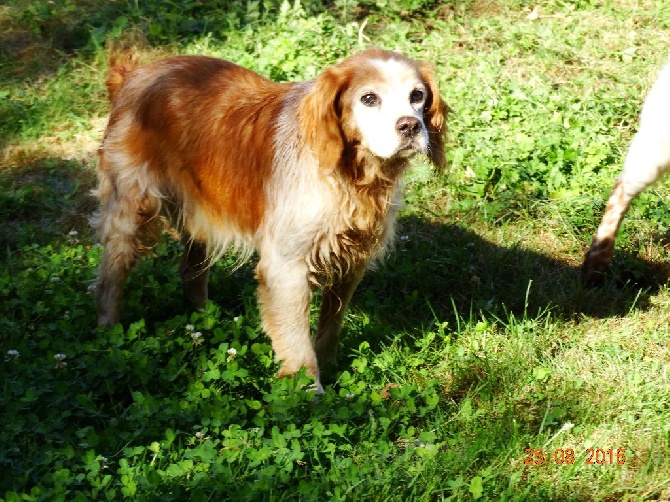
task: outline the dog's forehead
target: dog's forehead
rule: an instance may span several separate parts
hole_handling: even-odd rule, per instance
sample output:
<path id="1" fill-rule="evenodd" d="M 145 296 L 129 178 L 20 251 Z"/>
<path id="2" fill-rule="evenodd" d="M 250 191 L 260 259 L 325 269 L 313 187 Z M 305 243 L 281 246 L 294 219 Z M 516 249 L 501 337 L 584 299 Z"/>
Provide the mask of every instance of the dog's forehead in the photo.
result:
<path id="1" fill-rule="evenodd" d="M 420 75 L 415 66 L 405 61 L 393 59 L 371 59 L 370 64 L 379 73 L 380 81 L 379 83 L 390 87 L 405 88 L 423 85 L 423 80 Z"/>

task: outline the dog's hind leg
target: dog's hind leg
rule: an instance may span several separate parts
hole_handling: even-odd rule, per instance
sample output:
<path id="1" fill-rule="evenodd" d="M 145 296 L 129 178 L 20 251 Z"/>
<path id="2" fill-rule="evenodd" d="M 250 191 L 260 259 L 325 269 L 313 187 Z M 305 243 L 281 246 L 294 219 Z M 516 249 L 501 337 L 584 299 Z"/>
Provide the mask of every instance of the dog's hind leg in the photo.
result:
<path id="1" fill-rule="evenodd" d="M 208 282 L 210 266 L 207 260 L 206 244 L 194 240 L 185 234 L 182 240 L 184 247 L 184 251 L 179 268 L 179 271 L 185 297 L 197 308 L 201 308 L 206 304 L 208 297 Z"/>
<path id="2" fill-rule="evenodd" d="M 131 175 L 120 180 L 107 166 L 101 156 L 99 176 L 99 185 L 95 193 L 100 202 L 100 209 L 92 221 L 105 248 L 99 271 L 96 287 L 98 306 L 98 325 L 115 325 L 119 320 L 124 284 L 133 266 L 141 254 L 156 243 L 160 235 L 161 223 L 158 215 L 161 199 L 141 186 L 137 178 Z"/>
<path id="3" fill-rule="evenodd" d="M 616 236 L 621 223 L 634 197 L 661 177 L 670 167 L 670 138 L 667 134 L 667 130 L 661 131 L 645 127 L 644 123 L 632 142 L 627 155 L 623 172 L 615 184 L 592 244 L 586 255 L 582 268 L 582 276 L 584 283 L 588 286 L 595 286 L 602 283 L 605 274 L 613 255 Z"/>

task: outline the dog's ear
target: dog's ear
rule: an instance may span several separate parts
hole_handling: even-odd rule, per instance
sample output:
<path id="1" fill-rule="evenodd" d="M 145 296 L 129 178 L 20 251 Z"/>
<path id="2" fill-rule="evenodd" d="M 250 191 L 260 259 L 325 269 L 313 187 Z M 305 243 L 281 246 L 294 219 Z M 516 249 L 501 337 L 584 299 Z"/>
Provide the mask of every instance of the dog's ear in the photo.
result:
<path id="1" fill-rule="evenodd" d="M 344 147 L 344 137 L 341 125 L 341 117 L 342 113 L 340 99 L 347 81 L 346 72 L 341 68 L 336 66 L 326 70 L 314 81 L 311 88 L 299 107 L 299 126 L 307 147 L 311 149 L 319 162 L 320 166 L 328 169 L 336 167 L 342 155 Z"/>
<path id="2" fill-rule="evenodd" d="M 419 71 L 426 87 L 429 91 L 424 108 L 424 122 L 428 130 L 429 142 L 428 156 L 432 164 L 440 169 L 444 168 L 446 163 L 445 152 L 445 139 L 447 128 L 446 123 L 447 115 L 451 110 L 444 100 L 440 96 L 439 90 L 432 65 L 425 62 L 419 62 Z"/>

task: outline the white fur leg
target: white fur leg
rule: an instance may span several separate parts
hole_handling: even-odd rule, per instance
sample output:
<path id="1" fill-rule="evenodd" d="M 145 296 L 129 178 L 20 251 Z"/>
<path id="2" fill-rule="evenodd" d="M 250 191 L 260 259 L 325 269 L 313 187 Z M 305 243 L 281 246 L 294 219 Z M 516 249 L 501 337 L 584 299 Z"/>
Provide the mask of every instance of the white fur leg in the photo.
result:
<path id="1" fill-rule="evenodd" d="M 258 298 L 264 330 L 271 339 L 276 360 L 282 363 L 278 376 L 290 375 L 299 371 L 302 367 L 306 368 L 307 374 L 315 378 L 316 391 L 324 391 L 320 383 L 318 365 L 310 334 L 309 312 L 310 292 L 307 267 L 304 262 L 285 262 L 276 254 L 269 252 L 262 255 L 256 273 L 259 284 L 258 289 Z"/>

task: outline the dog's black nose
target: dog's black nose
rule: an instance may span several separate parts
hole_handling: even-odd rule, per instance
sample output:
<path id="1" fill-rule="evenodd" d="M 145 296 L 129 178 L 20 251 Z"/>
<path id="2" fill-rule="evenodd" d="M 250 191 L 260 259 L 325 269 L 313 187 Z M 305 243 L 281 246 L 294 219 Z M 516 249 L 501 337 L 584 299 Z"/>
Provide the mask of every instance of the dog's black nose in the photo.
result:
<path id="1" fill-rule="evenodd" d="M 411 138 L 417 135 L 421 129 L 421 124 L 420 120 L 414 117 L 404 116 L 399 119 L 396 123 L 396 129 L 398 133 L 402 136 L 406 138 Z"/>

